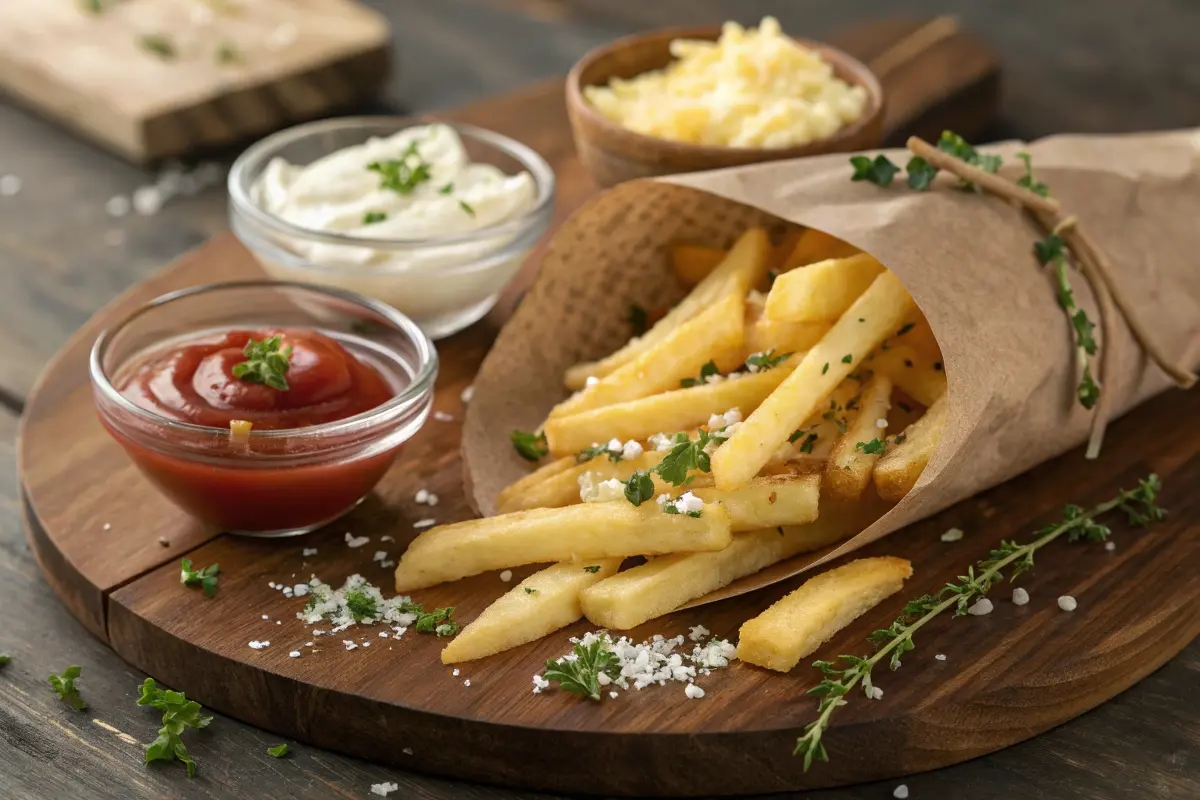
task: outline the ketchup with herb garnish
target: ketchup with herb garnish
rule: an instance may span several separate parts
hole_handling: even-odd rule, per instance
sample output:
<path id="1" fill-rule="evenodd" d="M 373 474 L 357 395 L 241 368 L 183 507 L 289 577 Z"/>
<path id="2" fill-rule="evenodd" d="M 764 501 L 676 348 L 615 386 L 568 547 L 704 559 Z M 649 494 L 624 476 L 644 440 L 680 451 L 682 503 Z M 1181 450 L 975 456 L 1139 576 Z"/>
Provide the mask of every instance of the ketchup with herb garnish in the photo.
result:
<path id="1" fill-rule="evenodd" d="M 314 428 L 347 419 L 380 407 L 397 395 L 398 389 L 372 361 L 368 350 L 352 352 L 343 342 L 311 329 L 210 330 L 175 339 L 129 358 L 112 379 L 113 387 L 129 402 L 165 420 L 154 425 L 115 427 L 102 413 L 101 419 L 139 467 L 167 496 L 194 516 L 226 530 L 277 534 L 300 532 L 330 521 L 360 502 L 393 463 L 401 441 L 391 437 L 397 421 L 365 422 L 348 430 Z M 191 423 L 209 430 L 172 428 L 168 421 Z"/>
<path id="2" fill-rule="evenodd" d="M 233 420 L 248 420 L 256 431 L 301 428 L 341 420 L 375 408 L 396 394 L 377 370 L 354 356 L 336 340 L 315 331 L 289 329 L 258 331 L 236 330 L 189 339 L 149 354 L 129 367 L 116 383 L 116 389 L 137 406 L 174 420 L 212 427 L 227 428 Z"/>

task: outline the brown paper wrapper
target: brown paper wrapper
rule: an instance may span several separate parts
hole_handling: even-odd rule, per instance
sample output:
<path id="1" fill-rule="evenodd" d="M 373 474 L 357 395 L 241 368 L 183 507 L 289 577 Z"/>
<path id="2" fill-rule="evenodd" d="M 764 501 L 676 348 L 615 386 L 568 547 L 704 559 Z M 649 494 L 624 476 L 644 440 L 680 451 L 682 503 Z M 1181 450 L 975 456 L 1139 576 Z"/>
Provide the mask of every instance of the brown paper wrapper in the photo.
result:
<path id="1" fill-rule="evenodd" d="M 698 601 L 705 602 L 758 588 L 850 552 L 1077 446 L 1087 438 L 1090 416 L 1075 400 L 1076 366 L 1069 323 L 1056 301 L 1052 275 L 1038 265 L 1031 248 L 1043 234 L 1021 210 L 997 198 L 956 190 L 950 177 L 940 177 L 934 191 L 909 191 L 900 176 L 891 188 L 851 182 L 847 156 L 836 155 L 622 184 L 596 197 L 567 221 L 548 245 L 538 279 L 480 368 L 463 431 L 463 459 L 469 493 L 480 514 L 494 514 L 497 491 L 530 470 L 508 443 L 511 428 L 533 430 L 566 394 L 561 379 L 567 366 L 611 353 L 629 337 L 629 304 L 650 308 L 678 300 L 682 293 L 669 269 L 666 246 L 681 241 L 728 245 L 748 226 L 796 223 L 833 234 L 872 254 L 901 278 L 925 314 L 942 349 L 948 384 L 949 416 L 938 448 L 914 489 L 872 525 L 836 547 L 782 563 Z M 1200 358 L 1200 129 L 1193 131 L 1121 136 L 1056 136 L 1027 145 L 1009 142 L 985 149 L 1007 157 L 1023 150 L 1031 153 L 1036 175 L 1110 256 L 1125 294 L 1167 351 L 1192 367 Z M 1112 337 L 1100 347 L 1115 348 L 1103 385 L 1116 416 L 1168 387 L 1170 380 L 1143 355 L 1121 318 L 1109 320 Z M 1077 303 L 1098 321 L 1094 298 L 1082 275 L 1072 276 Z M 885 151 L 896 163 L 906 163 L 907 151 Z"/>

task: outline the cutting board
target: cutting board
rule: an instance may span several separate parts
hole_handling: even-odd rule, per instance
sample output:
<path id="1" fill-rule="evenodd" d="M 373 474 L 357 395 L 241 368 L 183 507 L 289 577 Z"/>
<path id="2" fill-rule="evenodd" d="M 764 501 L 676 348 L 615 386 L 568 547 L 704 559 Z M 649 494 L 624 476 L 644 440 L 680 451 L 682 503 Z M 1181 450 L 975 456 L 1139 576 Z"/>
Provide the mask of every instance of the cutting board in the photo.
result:
<path id="1" fill-rule="evenodd" d="M 791 753 L 796 734 L 815 714 L 815 672 L 805 667 L 783 676 L 738 663 L 700 680 L 708 695 L 690 701 L 679 684 L 633 691 L 595 705 L 558 691 L 532 695 L 531 676 L 570 648 L 567 638 L 590 629 L 585 622 L 497 656 L 460 666 L 458 674 L 439 662 L 440 641 L 410 630 L 399 642 L 362 628 L 320 638 L 295 617 L 304 600 L 287 598 L 270 585 L 304 583 L 313 573 L 332 584 L 358 572 L 387 590 L 391 572 L 373 560 L 377 549 L 397 557 L 423 517 L 449 522 L 471 517 L 458 454 L 463 396 L 500 326 L 536 270 L 536 254 L 491 317 L 438 345 L 441 365 L 434 406 L 449 419 L 428 421 L 372 496 L 345 519 L 300 540 L 266 541 L 228 536 L 197 524 L 160 498 L 101 429 L 92 408 L 85 363 L 96 333 L 155 296 L 198 283 L 262 277 L 251 255 L 229 234 L 213 240 L 118 298 L 86 324 L 53 359 L 29 398 L 18 447 L 27 536 L 48 580 L 74 615 L 125 660 L 206 706 L 301 742 L 449 777 L 541 790 L 619 795 L 735 795 L 814 788 L 891 777 L 956 763 L 1034 736 L 1107 700 L 1155 670 L 1200 633 L 1200 499 L 1200 428 L 1178 424 L 1200 413 L 1200 393 L 1168 392 L 1112 425 L 1101 461 L 1088 462 L 1076 451 L 869 547 L 857 555 L 900 554 L 914 561 L 915 575 L 904 591 L 838 634 L 818 655 L 867 652 L 866 635 L 895 616 L 906 598 L 934 590 L 986 554 L 1001 538 L 1020 538 L 1061 514 L 1065 502 L 1092 505 L 1153 469 L 1163 477 L 1169 521 L 1143 532 L 1115 523 L 1117 548 L 1064 544 L 1039 553 L 1037 570 L 1023 583 L 1034 600 L 1021 608 L 1000 599 L 990 617 L 937 620 L 926 627 L 900 672 L 876 676 L 884 698 L 868 702 L 859 697 L 839 713 L 826 737 L 831 761 L 806 774 Z M 445 116 L 492 128 L 527 142 L 549 160 L 559 179 L 559 220 L 594 191 L 574 155 L 558 80 Z M 975 134 L 991 115 L 984 100 L 996 74 L 985 48 L 970 37 L 944 41 L 956 63 L 980 68 L 967 82 L 893 84 L 892 134 L 946 124 Z M 629 632 L 638 639 L 681 634 L 699 623 L 725 637 L 795 585 L 794 581 L 711 605 L 674 613 Z M 456 605 L 455 616 L 466 623 L 511 586 L 492 573 L 416 593 L 427 606 Z M 837 41 L 868 60 L 918 26 L 889 22 Z M 220 589 L 211 600 L 179 584 L 179 558 L 221 565 Z M 946 74 L 916 62 L 891 77 Z M 1060 612 L 1054 599 L 1065 593 L 1080 599 L 1077 612 Z M 938 535 L 952 526 L 968 531 L 961 543 L 943 543 Z M 436 508 L 414 502 L 422 487 L 441 497 Z M 351 549 L 345 534 L 371 539 Z"/>
<path id="2" fill-rule="evenodd" d="M 149 162 L 241 141 L 351 105 L 376 93 L 389 75 L 389 29 L 384 17 L 350 0 L 3 0 L 0 4 L 0 89 L 134 162 Z"/>

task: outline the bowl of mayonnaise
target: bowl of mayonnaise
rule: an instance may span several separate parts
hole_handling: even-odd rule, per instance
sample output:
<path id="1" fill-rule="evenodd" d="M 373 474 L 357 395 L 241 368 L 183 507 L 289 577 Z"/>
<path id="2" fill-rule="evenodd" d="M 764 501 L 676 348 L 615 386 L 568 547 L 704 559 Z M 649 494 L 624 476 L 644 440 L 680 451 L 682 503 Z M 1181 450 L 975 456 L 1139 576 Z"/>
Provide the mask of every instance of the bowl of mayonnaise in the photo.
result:
<path id="1" fill-rule="evenodd" d="M 326 120 L 296 126 L 263 139 L 244 152 L 233 165 L 229 177 L 231 226 L 272 278 L 337 287 L 382 300 L 416 321 L 431 338 L 443 338 L 477 321 L 488 312 L 550 223 L 555 195 L 554 173 L 542 157 L 520 142 L 474 126 L 447 123 L 417 124 L 400 117 L 357 117 Z"/>

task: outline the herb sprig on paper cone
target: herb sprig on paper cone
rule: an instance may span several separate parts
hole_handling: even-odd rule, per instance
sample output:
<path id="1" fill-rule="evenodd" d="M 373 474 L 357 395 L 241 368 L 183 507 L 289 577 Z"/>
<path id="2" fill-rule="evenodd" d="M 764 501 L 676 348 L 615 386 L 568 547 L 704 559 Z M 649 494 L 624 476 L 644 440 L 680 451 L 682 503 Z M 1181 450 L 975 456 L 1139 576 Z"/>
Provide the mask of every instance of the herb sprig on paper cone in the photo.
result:
<path id="1" fill-rule="evenodd" d="M 1049 186 L 1034 176 L 1031 157 L 1026 152 L 1016 155 L 1024 163 L 1024 174 L 1014 181 L 997 174 L 1002 161 L 999 156 L 981 154 L 954 132 L 944 131 L 936 146 L 914 136 L 906 144 L 913 155 L 906 166 L 908 187 L 921 192 L 929 188 L 941 169 L 959 178 L 959 188 L 990 193 L 1020 205 L 1030 212 L 1048 235 L 1034 247 L 1040 263 L 1053 266 L 1059 301 L 1071 325 L 1080 367 L 1076 395 L 1082 405 L 1094 414 L 1086 457 L 1098 457 L 1110 411 L 1111 395 L 1103 390 L 1104 376 L 1109 374 L 1113 356 L 1112 321 L 1119 310 L 1142 350 L 1182 388 L 1191 388 L 1197 378 L 1189 369 L 1172 361 L 1152 337 L 1116 281 L 1110 262 L 1093 240 L 1082 231 L 1077 218 L 1063 212 L 1060 203 L 1049 195 Z M 1067 266 L 1072 259 L 1092 286 L 1099 307 L 1101 335 L 1099 346 L 1093 335 L 1094 325 L 1083 310 L 1075 304 Z M 882 154 L 873 160 L 861 155 L 850 158 L 855 170 L 851 180 L 865 180 L 887 187 L 900 169 Z M 1100 349 L 1103 344 L 1102 361 L 1096 368 L 1091 360 Z"/>
<path id="2" fill-rule="evenodd" d="M 1036 551 L 1065 535 L 1068 541 L 1104 541 L 1111 535 L 1111 529 L 1097 519 L 1116 509 L 1124 511 L 1130 524 L 1141 526 L 1164 519 L 1166 513 L 1156 502 L 1162 485 L 1157 475 L 1151 474 L 1132 490 L 1120 490 L 1116 497 L 1086 510 L 1073 504 L 1065 507 L 1063 520 L 1038 531 L 1035 539 L 1025 544 L 1003 540 L 988 558 L 967 569 L 967 574 L 933 594 L 923 596 L 908 603 L 899 617 L 887 628 L 875 631 L 869 639 L 879 647 L 871 656 L 838 655 L 836 662 L 818 660 L 812 665 L 826 677 L 808 693 L 821 696 L 817 719 L 807 725 L 797 742 L 794 754 L 803 757 L 806 771 L 814 760 L 829 761 L 822 739 L 835 711 L 848 702 L 844 697 L 860 685 L 868 697 L 873 697 L 872 668 L 886 659 L 891 670 L 898 670 L 903 654 L 915 649 L 914 633 L 946 610 L 955 608 L 955 617 L 966 613 L 973 601 L 986 596 L 992 585 L 1003 578 L 1002 571 L 1008 570 L 1010 580 L 1033 568 Z"/>

